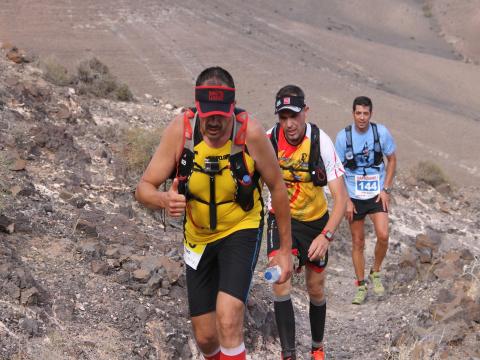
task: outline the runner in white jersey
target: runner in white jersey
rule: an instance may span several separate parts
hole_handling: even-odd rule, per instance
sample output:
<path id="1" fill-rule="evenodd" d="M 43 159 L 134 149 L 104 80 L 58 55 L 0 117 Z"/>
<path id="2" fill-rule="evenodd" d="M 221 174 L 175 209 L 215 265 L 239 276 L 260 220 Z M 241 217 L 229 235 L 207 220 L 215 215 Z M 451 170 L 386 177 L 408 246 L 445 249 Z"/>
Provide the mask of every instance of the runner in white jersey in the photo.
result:
<path id="1" fill-rule="evenodd" d="M 275 104 L 275 112 L 278 116 L 278 123 L 267 133 L 276 152 L 288 194 L 291 214 L 292 242 L 292 254 L 298 257 L 300 266 L 305 266 L 305 281 L 310 300 L 309 316 L 312 340 L 311 360 L 324 360 L 325 354 L 323 343 L 326 315 L 325 285 L 329 243 L 333 240 L 335 230 L 343 217 L 348 196 L 342 178 L 344 171 L 341 161 L 329 136 L 314 124 L 306 121 L 310 113 L 306 105 L 304 92 L 296 85 L 287 85 L 278 91 Z M 294 309 L 290 295 L 292 286 L 289 280 L 285 284 L 273 284 L 275 316 L 282 349 L 281 359 L 296 359 Z M 277 207 L 269 205 L 267 243 L 268 258 L 274 257 L 280 246 L 276 215 Z M 328 213 L 327 200 L 323 190 L 327 186 L 333 198 L 332 212 Z"/>

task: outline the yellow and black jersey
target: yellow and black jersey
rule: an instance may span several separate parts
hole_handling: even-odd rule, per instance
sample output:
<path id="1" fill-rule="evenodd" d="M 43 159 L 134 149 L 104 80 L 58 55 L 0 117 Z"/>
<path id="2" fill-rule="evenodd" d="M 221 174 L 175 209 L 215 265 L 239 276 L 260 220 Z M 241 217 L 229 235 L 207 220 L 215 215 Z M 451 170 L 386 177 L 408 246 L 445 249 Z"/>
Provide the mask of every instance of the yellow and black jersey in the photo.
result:
<path id="1" fill-rule="evenodd" d="M 215 230 L 210 229 L 209 207 L 210 197 L 210 175 L 199 171 L 193 171 L 188 182 L 188 191 L 191 196 L 187 203 L 185 225 L 185 236 L 188 242 L 206 244 L 225 237 L 239 230 L 259 227 L 263 216 L 263 208 L 260 194 L 257 187 L 254 192 L 254 204 L 252 210 L 244 211 L 238 203 L 234 201 L 237 187 L 236 183 L 229 168 L 229 160 L 232 141 L 227 141 L 221 148 L 213 148 L 209 146 L 202 140 L 194 148 L 195 155 L 194 162 L 200 166 L 204 166 L 206 157 L 217 159 L 221 172 L 215 175 L 215 197 L 217 217 L 217 225 Z M 249 172 L 254 173 L 254 160 L 245 152 L 245 161 Z"/>

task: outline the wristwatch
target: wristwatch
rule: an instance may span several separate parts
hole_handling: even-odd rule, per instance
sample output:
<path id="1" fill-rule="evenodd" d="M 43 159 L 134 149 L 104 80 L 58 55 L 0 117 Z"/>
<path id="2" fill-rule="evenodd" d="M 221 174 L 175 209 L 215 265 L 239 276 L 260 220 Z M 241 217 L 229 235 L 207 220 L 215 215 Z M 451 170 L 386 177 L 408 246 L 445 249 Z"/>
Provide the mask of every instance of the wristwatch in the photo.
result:
<path id="1" fill-rule="evenodd" d="M 383 191 L 385 191 L 385 193 L 390 194 L 392 192 L 392 188 L 390 187 L 385 187 L 384 186 Z"/>
<path id="2" fill-rule="evenodd" d="M 330 243 L 333 239 L 333 235 L 334 236 L 333 232 L 329 231 L 331 230 L 325 230 L 325 229 L 320 233 L 325 236 L 325 237 Z"/>

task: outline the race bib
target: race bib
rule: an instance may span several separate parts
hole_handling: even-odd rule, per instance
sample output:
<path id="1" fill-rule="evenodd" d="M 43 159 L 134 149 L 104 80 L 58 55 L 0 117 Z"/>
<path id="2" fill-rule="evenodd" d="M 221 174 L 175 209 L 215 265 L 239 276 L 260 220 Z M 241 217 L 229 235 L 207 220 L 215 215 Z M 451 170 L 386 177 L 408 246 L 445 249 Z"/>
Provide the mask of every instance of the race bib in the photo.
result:
<path id="1" fill-rule="evenodd" d="M 194 244 L 190 243 L 185 240 L 184 241 L 184 259 L 185 263 L 195 270 L 197 269 L 198 265 L 206 247 L 206 244 Z"/>
<path id="2" fill-rule="evenodd" d="M 379 173 L 374 175 L 364 175 L 366 176 L 358 175 L 355 176 L 355 194 L 358 199 L 370 199 L 379 194 L 380 192 L 380 177 Z"/>

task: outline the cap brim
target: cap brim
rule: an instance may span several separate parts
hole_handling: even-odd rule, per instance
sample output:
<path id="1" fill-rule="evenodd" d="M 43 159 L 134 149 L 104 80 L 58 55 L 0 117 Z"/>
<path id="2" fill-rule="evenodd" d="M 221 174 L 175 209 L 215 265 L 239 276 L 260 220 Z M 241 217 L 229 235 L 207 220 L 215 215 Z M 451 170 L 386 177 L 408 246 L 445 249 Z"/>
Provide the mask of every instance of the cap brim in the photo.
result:
<path id="1" fill-rule="evenodd" d="M 286 106 L 282 106 L 277 109 L 276 108 L 275 114 L 276 114 L 284 110 L 289 110 L 294 112 L 297 113 L 301 112 L 303 108 L 301 107 L 294 106 L 288 105 L 284 105 Z"/>
<path id="2" fill-rule="evenodd" d="M 234 110 L 234 103 L 230 103 L 208 102 L 202 102 L 196 101 L 195 103 L 198 113 L 200 117 L 206 117 L 215 115 L 226 116 L 231 116 Z"/>

